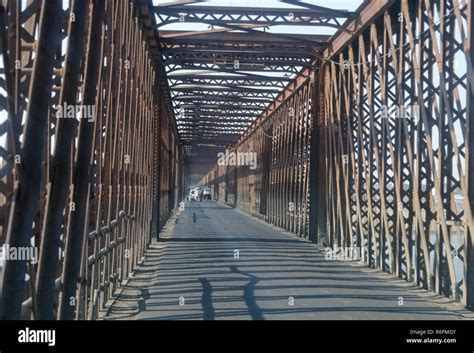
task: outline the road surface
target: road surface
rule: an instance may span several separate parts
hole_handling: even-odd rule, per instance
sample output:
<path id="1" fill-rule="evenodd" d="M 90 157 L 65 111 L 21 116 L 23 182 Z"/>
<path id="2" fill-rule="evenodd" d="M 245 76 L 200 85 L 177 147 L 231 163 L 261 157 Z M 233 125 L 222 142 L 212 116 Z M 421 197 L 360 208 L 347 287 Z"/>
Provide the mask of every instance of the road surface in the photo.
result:
<path id="1" fill-rule="evenodd" d="M 325 259 L 323 252 L 317 250 L 315 245 L 221 204 L 211 201 L 186 203 L 185 210 L 171 217 L 161 234 L 161 241 L 152 245 L 145 260 L 104 316 L 107 320 L 128 319 L 151 320 L 161 319 L 176 320 L 252 319 L 256 320 L 287 319 L 334 319 L 338 320 L 383 319 L 407 320 L 412 319 L 461 319 L 466 310 L 453 310 L 453 305 L 440 304 L 436 296 L 427 293 L 410 284 L 360 265 Z"/>

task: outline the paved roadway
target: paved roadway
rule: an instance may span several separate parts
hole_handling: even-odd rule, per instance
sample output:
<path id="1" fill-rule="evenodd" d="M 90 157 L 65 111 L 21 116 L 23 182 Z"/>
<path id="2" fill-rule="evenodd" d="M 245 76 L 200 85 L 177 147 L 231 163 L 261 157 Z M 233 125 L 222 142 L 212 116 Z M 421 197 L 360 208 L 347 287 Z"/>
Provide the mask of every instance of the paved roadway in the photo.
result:
<path id="1" fill-rule="evenodd" d="M 186 319 L 266 319 L 460 319 L 465 311 L 451 310 L 457 306 L 442 304 L 436 297 L 400 280 L 356 264 L 325 260 L 323 253 L 316 250 L 314 245 L 223 205 L 210 201 L 204 201 L 199 204 L 195 203 L 187 204 L 184 211 L 172 217 L 163 231 L 162 240 L 152 245 L 144 262 L 105 315 L 105 319 L 144 319 L 148 320 L 163 319 L 173 320 Z M 403 306 L 399 305 L 399 298 L 403 296 Z M 239 253 L 239 258 L 234 257 L 236 249 Z"/>

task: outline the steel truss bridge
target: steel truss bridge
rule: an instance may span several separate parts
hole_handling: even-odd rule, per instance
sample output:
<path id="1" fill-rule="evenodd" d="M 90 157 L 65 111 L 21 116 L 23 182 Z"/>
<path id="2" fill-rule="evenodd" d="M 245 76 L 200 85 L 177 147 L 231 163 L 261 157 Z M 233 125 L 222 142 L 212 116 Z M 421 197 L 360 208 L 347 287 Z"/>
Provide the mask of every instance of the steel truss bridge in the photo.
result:
<path id="1" fill-rule="evenodd" d="M 2 0 L 0 8 L 0 245 L 18 249 L 32 247 L 39 251 L 35 262 L 23 260 L 1 262 L 0 319 L 94 319 L 146 258 L 148 248 L 161 237 L 161 229 L 184 201 L 189 187 L 194 185 L 210 187 L 211 198 L 324 247 L 361 248 L 361 260 L 368 268 L 379 269 L 472 310 L 474 306 L 474 139 L 473 4 L 468 0 L 364 0 L 356 11 L 337 10 L 298 1 L 281 1 L 281 7 L 267 8 L 210 6 L 205 3 L 184 0 L 158 4 L 150 0 Z M 256 167 L 217 164 L 217 152 L 256 154 Z M 273 31 L 274 26 L 308 27 L 306 34 Z M 69 119 L 58 114 L 58 107 L 80 107 Z M 318 27 L 332 28 L 334 34 L 313 34 Z M 189 30 L 168 29 L 172 24 L 189 24 Z M 194 29 L 195 24 L 207 25 L 206 29 Z"/>

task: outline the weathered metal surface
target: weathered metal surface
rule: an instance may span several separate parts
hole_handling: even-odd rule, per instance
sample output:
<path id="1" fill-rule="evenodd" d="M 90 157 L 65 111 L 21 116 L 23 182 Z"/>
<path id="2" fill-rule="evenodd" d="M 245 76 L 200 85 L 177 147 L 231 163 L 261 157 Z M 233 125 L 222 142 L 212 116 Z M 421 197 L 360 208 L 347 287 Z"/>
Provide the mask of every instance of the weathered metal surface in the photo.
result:
<path id="1" fill-rule="evenodd" d="M 14 247 L 34 247 L 40 255 L 33 261 L 6 261 L 2 269 L 1 317 L 5 319 L 93 319 L 141 260 L 152 236 L 156 237 L 160 226 L 182 197 L 184 179 L 182 155 L 162 68 L 155 59 L 158 49 L 148 2 L 99 0 L 61 2 L 36 0 L 27 2 L 9 1 L 0 10 L 2 24 L 1 51 L 3 66 L 0 72 L 0 110 L 8 115 L 1 123 L 1 135 L 6 137 L 1 147 L 1 243 Z M 59 112 L 58 106 L 66 108 Z"/>
<path id="2" fill-rule="evenodd" d="M 35 221 L 35 206 L 40 196 L 43 170 L 41 154 L 45 145 L 45 132 L 48 128 L 50 105 L 53 82 L 53 72 L 55 61 L 55 51 L 60 42 L 59 34 L 61 9 L 59 0 L 40 3 L 35 15 L 36 44 L 33 50 L 34 60 L 29 61 L 31 70 L 27 75 L 31 76 L 26 83 L 20 78 L 17 83 L 28 84 L 28 91 L 23 90 L 21 98 L 17 93 L 16 112 L 8 117 L 20 119 L 25 112 L 25 121 L 23 128 L 21 146 L 19 142 L 20 134 L 17 128 L 21 121 L 10 121 L 11 126 L 9 137 L 16 146 L 15 155 L 7 154 L 8 162 L 17 164 L 10 169 L 17 171 L 14 177 L 12 194 L 8 196 L 8 207 L 5 211 L 8 215 L 8 222 L 2 224 L 4 236 L 5 243 L 12 247 L 17 248 L 29 247 L 31 240 L 31 230 Z M 24 279 L 27 271 L 27 260 L 19 261 L 6 261 L 2 273 L 2 291 L 0 299 L 0 319 L 13 319 L 18 318 L 21 312 L 22 295 L 26 284 Z M 21 49 L 17 50 L 8 60 L 11 70 L 17 70 L 18 64 L 22 62 L 20 58 Z M 19 99 L 27 99 L 27 105 L 18 109 Z M 16 25 L 20 27 L 21 23 L 14 24 L 10 21 L 8 29 L 15 30 Z M 10 6 L 18 13 L 19 9 L 14 2 L 8 2 Z M 15 99 L 10 96 L 5 99 Z M 20 75 L 17 71 L 14 75 Z M 20 89 L 19 85 L 14 89 Z M 22 42 L 16 44 L 21 46 Z M 12 78 L 12 74 L 7 80 Z"/>
<path id="3" fill-rule="evenodd" d="M 294 6 L 272 8 L 268 7 L 254 8 L 175 4 L 154 7 L 162 50 L 160 59 L 167 70 L 170 89 L 178 124 L 178 132 L 185 151 L 185 157 L 191 181 L 196 182 L 212 164 L 217 153 L 234 144 L 248 127 L 247 121 L 261 115 L 302 69 L 310 69 L 316 55 L 320 55 L 327 45 L 328 35 L 314 34 L 302 35 L 270 30 L 275 26 L 287 25 L 294 26 L 343 28 L 343 23 L 348 19 L 357 17 L 355 13 L 311 5 L 303 2 L 284 1 Z M 180 30 L 168 30 L 166 26 L 178 23 L 185 26 Z M 208 25 L 209 30 L 193 29 L 195 23 Z M 214 155 L 209 155 L 210 145 L 214 145 Z M 269 74 L 280 73 L 278 77 Z"/>
<path id="4" fill-rule="evenodd" d="M 290 12 L 285 9 L 265 10 L 233 7 L 185 6 L 186 1 L 156 7 L 146 0 L 25 1 L 2 1 L 0 7 L 0 51 L 2 58 L 0 72 L 0 187 L 0 245 L 39 249 L 38 261 L 6 261 L 1 270 L 0 318 L 93 319 L 139 263 L 152 237 L 158 237 L 159 229 L 182 200 L 188 183 L 203 175 L 199 184 L 209 186 L 212 197 L 325 246 L 359 249 L 362 262 L 474 308 L 474 167 L 472 112 L 474 92 L 472 2 L 465 0 L 404 0 L 364 1 L 358 15 L 312 6 Z M 323 22 L 339 29 L 333 37 L 314 35 L 285 35 L 257 30 L 263 26 L 290 25 L 320 26 Z M 210 24 L 208 31 L 162 31 L 164 25 L 180 21 Z M 219 151 L 247 157 L 245 163 L 219 163 L 209 170 Z M 56 114 L 58 105 L 73 106 L 71 119 Z M 94 116 L 86 119 L 84 108 L 93 107 Z"/>
<path id="5" fill-rule="evenodd" d="M 216 165 L 201 183 L 214 187 L 214 197 L 220 200 L 304 237 L 308 236 L 308 219 L 309 142 L 312 120 L 313 83 L 306 70 L 290 88 L 281 93 L 275 104 L 269 106 L 264 114 L 266 118 L 260 118 L 254 124 L 255 128 L 247 130 L 236 146 L 226 151 L 230 154 L 251 158 L 255 155 L 254 166 L 250 160 L 248 165 Z M 220 193 L 219 186 L 225 190 Z"/>
<path id="6" fill-rule="evenodd" d="M 473 117 L 466 114 L 467 100 L 465 87 L 469 84 L 466 66 L 470 54 L 464 44 L 470 31 L 467 25 L 468 11 L 467 2 L 453 3 L 449 1 L 433 2 L 403 0 L 395 3 L 323 67 L 324 83 L 324 122 L 327 151 L 325 158 L 325 176 L 327 224 L 323 227 L 327 244 L 331 245 L 360 247 L 363 259 L 368 265 L 396 274 L 425 288 L 468 304 L 472 294 L 466 290 L 466 281 L 472 274 L 467 271 L 469 259 L 466 253 L 468 235 L 472 226 L 472 217 L 467 180 L 473 169 L 466 162 L 468 121 Z"/>

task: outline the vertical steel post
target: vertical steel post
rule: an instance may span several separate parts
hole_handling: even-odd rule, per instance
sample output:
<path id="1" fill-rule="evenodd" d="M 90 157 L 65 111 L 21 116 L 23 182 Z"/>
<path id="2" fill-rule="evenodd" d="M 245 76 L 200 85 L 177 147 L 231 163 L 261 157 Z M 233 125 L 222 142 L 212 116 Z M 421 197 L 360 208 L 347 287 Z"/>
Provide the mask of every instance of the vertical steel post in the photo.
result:
<path id="1" fill-rule="evenodd" d="M 60 37 L 60 22 L 61 4 L 59 0 L 42 2 L 39 24 L 39 29 L 36 53 L 29 92 L 28 106 L 26 114 L 26 122 L 23 135 L 23 140 L 19 157 L 21 158 L 21 173 L 13 195 L 8 224 L 6 242 L 9 246 L 20 248 L 30 246 L 31 231 L 35 215 L 37 202 L 39 198 L 42 172 L 42 160 L 41 156 L 44 142 L 44 133 L 48 119 L 48 115 L 51 99 L 53 68 L 54 59 Z M 25 286 L 26 260 L 19 261 L 6 261 L 2 277 L 2 291 L 0 299 L 0 316 L 1 320 L 14 319 L 19 319 Z"/>
<path id="2" fill-rule="evenodd" d="M 467 119 L 467 129 L 468 133 L 466 158 L 468 187 L 468 194 L 469 200 L 463 201 L 469 203 L 470 213 L 466 218 L 471 221 L 467 225 L 468 230 L 466 240 L 467 245 L 466 254 L 466 259 L 467 263 L 466 270 L 466 283 L 465 287 L 466 293 L 466 305 L 470 310 L 474 310 L 474 226 L 473 222 L 474 216 L 474 25 L 473 21 L 474 15 L 474 6 L 472 1 L 468 1 L 468 37 L 469 49 L 467 53 L 467 74 L 468 84 L 467 109 L 466 113 Z"/>
<path id="3" fill-rule="evenodd" d="M 64 267 L 62 277 L 63 289 L 59 311 L 59 319 L 74 319 L 76 308 L 70 304 L 71 298 L 76 296 L 76 292 L 81 260 L 82 249 L 87 230 L 84 223 L 88 209 L 90 186 L 90 176 L 92 153 L 92 146 L 94 139 L 95 126 L 98 119 L 96 118 L 94 124 L 82 119 L 79 126 L 79 140 L 74 161 L 73 181 L 74 187 L 72 200 L 75 204 L 76 211 L 69 213 L 69 233 L 66 238 Z M 84 81 L 84 92 L 83 105 L 97 105 L 97 86 L 99 67 L 103 64 L 99 62 L 102 36 L 102 23 L 105 2 L 101 0 L 94 0 L 94 16 L 92 16 L 92 33 L 88 47 L 87 66 Z"/>
<path id="4" fill-rule="evenodd" d="M 58 252 L 60 245 L 60 236 L 63 219 L 63 210 L 67 197 L 70 175 L 70 164 L 72 145 L 76 123 L 75 119 L 63 119 L 57 119 L 55 148 L 53 160 L 52 181 L 47 194 L 45 217 L 41 234 L 41 243 L 36 287 L 37 291 L 37 309 L 38 319 L 54 319 L 55 282 L 59 257 Z M 63 83 L 60 94 L 59 105 L 76 105 L 76 99 L 78 92 L 81 69 L 81 61 L 84 51 L 84 40 L 86 24 L 88 1 L 80 1 L 74 0 L 70 11 L 75 15 L 75 21 L 69 21 L 68 39 L 69 39 L 65 62 Z"/>
<path id="5" fill-rule="evenodd" d="M 319 241 L 320 218 L 321 218 L 319 205 L 321 196 L 320 192 L 319 167 L 321 150 L 319 149 L 320 127 L 319 122 L 320 106 L 321 82 L 322 66 L 320 65 L 312 74 L 312 79 L 311 83 L 313 86 L 312 105 L 312 117 L 310 137 L 310 150 L 309 173 L 309 239 L 313 242 L 318 243 Z"/>

